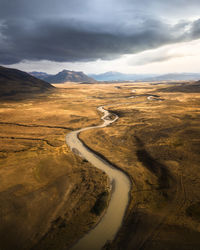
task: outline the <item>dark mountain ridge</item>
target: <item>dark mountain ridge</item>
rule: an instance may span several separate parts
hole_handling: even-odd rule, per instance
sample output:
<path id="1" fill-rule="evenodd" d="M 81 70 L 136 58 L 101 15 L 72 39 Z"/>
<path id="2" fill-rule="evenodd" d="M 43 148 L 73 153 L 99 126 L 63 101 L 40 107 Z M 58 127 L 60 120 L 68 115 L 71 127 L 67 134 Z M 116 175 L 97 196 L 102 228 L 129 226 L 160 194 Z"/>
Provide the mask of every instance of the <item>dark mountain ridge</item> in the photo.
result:
<path id="1" fill-rule="evenodd" d="M 30 74 L 34 76 L 39 78 L 40 79 L 44 80 L 47 82 L 52 83 L 56 83 L 73 82 L 79 82 L 90 83 L 94 83 L 97 81 L 90 77 L 89 77 L 85 74 L 83 72 L 79 72 L 67 70 L 64 70 L 54 75 L 49 75 L 45 73 L 41 72 L 30 72 Z"/>
<path id="2" fill-rule="evenodd" d="M 42 93 L 49 90 L 53 89 L 54 87 L 50 84 L 44 81 L 34 77 L 25 72 L 15 69 L 8 68 L 0 66 L 0 97 L 10 96 L 20 94 L 29 94 Z"/>

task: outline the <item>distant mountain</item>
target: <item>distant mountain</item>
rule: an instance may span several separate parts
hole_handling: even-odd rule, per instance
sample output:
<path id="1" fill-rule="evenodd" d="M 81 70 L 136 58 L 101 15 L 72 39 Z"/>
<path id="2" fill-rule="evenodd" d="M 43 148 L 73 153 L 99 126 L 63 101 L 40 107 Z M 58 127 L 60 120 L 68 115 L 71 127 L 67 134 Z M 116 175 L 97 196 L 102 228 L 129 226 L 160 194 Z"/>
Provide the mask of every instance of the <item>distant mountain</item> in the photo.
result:
<path id="1" fill-rule="evenodd" d="M 153 74 L 126 74 L 118 72 L 113 71 L 109 71 L 111 72 L 108 72 L 100 74 L 94 74 L 88 75 L 98 81 L 135 81 L 139 80 L 153 77 L 159 75 Z"/>
<path id="2" fill-rule="evenodd" d="M 41 93 L 54 88 L 52 85 L 42 80 L 36 78 L 25 72 L 15 69 L 8 68 L 0 66 L 0 97 L 10 96 L 18 94 L 30 94 Z"/>
<path id="3" fill-rule="evenodd" d="M 28 72 L 29 74 L 33 76 L 42 80 L 45 80 L 43 79 L 49 76 L 50 76 L 52 75 L 42 72 L 38 72 L 34 71 L 32 72 Z"/>
<path id="4" fill-rule="evenodd" d="M 94 83 L 97 81 L 90 77 L 89 77 L 82 72 L 79 72 L 67 70 L 64 70 L 55 75 L 49 75 L 45 73 L 41 72 L 31 72 L 32 75 L 39 78 L 40 79 L 44 80 L 50 83 L 56 83 L 73 82 L 79 82 L 90 83 Z"/>
<path id="5" fill-rule="evenodd" d="M 148 80 L 153 81 L 167 81 L 176 80 L 180 81 L 195 80 L 199 80 L 200 78 L 200 73 L 171 73 L 169 74 L 162 75 L 154 77 L 153 77 Z"/>
<path id="6" fill-rule="evenodd" d="M 96 80 L 101 81 L 145 81 L 160 81 L 183 80 L 199 80 L 200 78 L 200 73 L 173 73 L 161 75 L 155 74 L 124 74 L 119 72 L 115 72 L 111 71 L 112 72 L 108 72 L 101 74 L 93 74 L 89 76 L 92 77 Z"/>

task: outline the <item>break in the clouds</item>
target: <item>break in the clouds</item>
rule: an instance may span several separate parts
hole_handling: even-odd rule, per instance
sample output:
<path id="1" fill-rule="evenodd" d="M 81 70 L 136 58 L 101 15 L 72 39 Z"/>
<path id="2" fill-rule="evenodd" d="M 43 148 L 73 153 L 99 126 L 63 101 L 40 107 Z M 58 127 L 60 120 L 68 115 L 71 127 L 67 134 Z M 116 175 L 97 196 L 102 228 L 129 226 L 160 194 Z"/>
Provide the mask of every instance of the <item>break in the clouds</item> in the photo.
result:
<path id="1" fill-rule="evenodd" d="M 151 50 L 143 52 L 139 54 L 136 55 L 138 56 L 133 56 L 127 60 L 130 65 L 136 65 L 136 66 L 140 65 L 144 65 L 148 64 L 161 62 L 168 61 L 175 58 L 183 57 L 188 56 L 187 54 L 179 51 L 177 51 L 174 49 L 168 48 L 168 46 L 164 47 L 160 47 L 162 48 L 155 50 Z"/>
<path id="2" fill-rule="evenodd" d="M 134 54 L 151 49 L 155 49 L 164 45 L 194 40 L 200 38 L 200 19 L 198 19 L 198 12 L 200 5 L 199 0 L 170 0 L 166 1 L 160 0 L 87 0 L 45 0 L 41 1 L 37 0 L 33 1 L 21 0 L 10 1 L 6 0 L 0 0 L 0 64 L 15 64 L 25 60 L 33 61 L 44 60 L 59 62 L 67 62 L 94 61 L 99 59 L 110 60 L 117 58 L 125 54 Z M 152 58 L 147 58 L 150 62 L 169 59 L 171 55 L 165 54 Z"/>

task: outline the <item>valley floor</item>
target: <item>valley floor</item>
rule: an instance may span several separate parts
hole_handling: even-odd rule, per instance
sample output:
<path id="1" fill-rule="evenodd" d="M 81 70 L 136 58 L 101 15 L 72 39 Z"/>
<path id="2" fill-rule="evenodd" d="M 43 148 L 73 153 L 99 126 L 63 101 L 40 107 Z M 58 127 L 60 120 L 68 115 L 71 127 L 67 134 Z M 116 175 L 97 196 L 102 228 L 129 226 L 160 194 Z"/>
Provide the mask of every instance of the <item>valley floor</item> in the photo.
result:
<path id="1" fill-rule="evenodd" d="M 103 105 L 112 112 L 118 114 L 119 120 L 108 127 L 82 132 L 80 137 L 86 145 L 100 154 L 115 165 L 127 172 L 132 181 L 131 201 L 122 227 L 113 243 L 107 245 L 107 249 L 153 249 L 170 249 L 195 250 L 200 248 L 200 158 L 199 154 L 200 142 L 200 95 L 193 90 L 187 91 L 171 90 L 168 84 L 153 85 L 148 83 L 96 84 L 84 85 L 68 83 L 63 85 L 53 93 L 19 101 L 4 101 L 0 103 L 0 213 L 1 223 L 0 227 L 1 249 L 61 249 L 68 247 L 76 241 L 100 220 L 100 215 L 95 214 L 92 209 L 99 196 L 109 188 L 109 182 L 105 173 L 92 167 L 88 162 L 72 153 L 65 143 L 65 135 L 72 130 L 102 123 L 96 107 Z"/>

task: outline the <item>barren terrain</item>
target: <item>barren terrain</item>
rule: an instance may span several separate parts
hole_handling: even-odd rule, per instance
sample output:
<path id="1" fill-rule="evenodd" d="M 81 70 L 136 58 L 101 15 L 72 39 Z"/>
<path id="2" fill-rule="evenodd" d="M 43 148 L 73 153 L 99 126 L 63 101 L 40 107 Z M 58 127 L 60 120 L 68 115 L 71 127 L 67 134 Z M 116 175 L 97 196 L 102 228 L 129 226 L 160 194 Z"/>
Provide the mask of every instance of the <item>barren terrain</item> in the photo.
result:
<path id="1" fill-rule="evenodd" d="M 65 135 L 72 130 L 102 123 L 96 107 L 102 105 L 119 116 L 119 120 L 109 127 L 82 132 L 80 137 L 86 145 L 104 157 L 113 164 L 127 172 L 132 181 L 131 201 L 122 227 L 115 241 L 107 246 L 108 249 L 188 249 L 200 249 L 200 181 L 199 162 L 200 130 L 199 123 L 200 101 L 199 94 L 193 87 L 191 91 L 181 91 L 177 88 L 170 89 L 167 84 L 153 85 L 149 83 L 99 84 L 78 84 L 69 83 L 60 85 L 56 91 L 19 101 L 0 101 L 0 215 L 1 223 L 0 227 L 1 249 L 61 249 L 68 247 L 83 235 L 99 221 L 101 215 L 94 213 L 94 208 L 98 201 L 98 197 L 108 189 L 108 179 L 104 173 L 92 167 L 88 162 L 72 153 L 65 143 Z"/>

